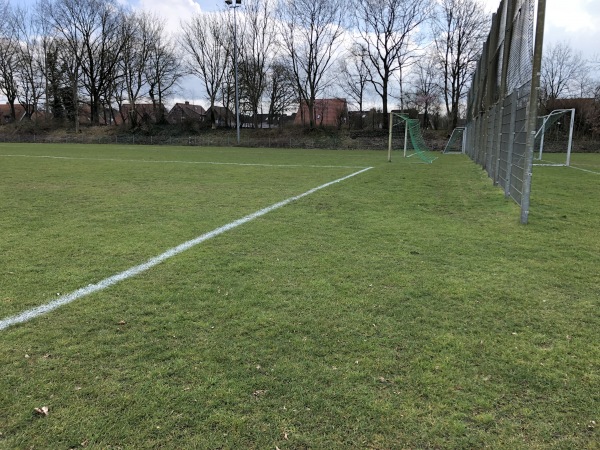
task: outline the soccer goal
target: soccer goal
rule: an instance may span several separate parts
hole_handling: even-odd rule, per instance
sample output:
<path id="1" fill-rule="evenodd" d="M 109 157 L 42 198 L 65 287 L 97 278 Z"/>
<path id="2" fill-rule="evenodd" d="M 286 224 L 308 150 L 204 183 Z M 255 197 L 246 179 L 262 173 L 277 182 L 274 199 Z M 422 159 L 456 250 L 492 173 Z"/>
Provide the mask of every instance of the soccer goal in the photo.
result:
<path id="1" fill-rule="evenodd" d="M 418 119 L 411 119 L 405 114 L 392 112 L 390 115 L 389 132 L 388 153 L 388 161 L 391 162 L 392 150 L 402 148 L 404 157 L 407 158 L 415 156 L 422 161 L 426 163 L 432 163 L 436 158 L 433 153 L 427 146 L 423 138 L 420 128 L 420 124 Z"/>
<path id="2" fill-rule="evenodd" d="M 448 154 L 464 153 L 464 140 L 466 136 L 465 133 L 465 127 L 458 127 L 453 130 L 451 135 L 444 149 L 443 153 Z"/>
<path id="3" fill-rule="evenodd" d="M 571 157 L 572 143 L 575 115 L 575 109 L 558 109 L 545 116 L 538 117 L 538 126 L 535 138 L 535 148 L 538 153 L 534 165 L 543 166 L 569 166 Z M 553 130 L 557 130 L 558 126 L 561 125 L 560 119 L 566 119 L 570 115 L 570 121 L 568 137 L 565 148 L 560 149 L 560 152 L 553 152 L 554 154 L 546 159 L 543 159 L 544 155 L 544 149 L 545 137 L 550 135 Z M 566 157 L 563 159 L 562 155 L 566 152 Z"/>

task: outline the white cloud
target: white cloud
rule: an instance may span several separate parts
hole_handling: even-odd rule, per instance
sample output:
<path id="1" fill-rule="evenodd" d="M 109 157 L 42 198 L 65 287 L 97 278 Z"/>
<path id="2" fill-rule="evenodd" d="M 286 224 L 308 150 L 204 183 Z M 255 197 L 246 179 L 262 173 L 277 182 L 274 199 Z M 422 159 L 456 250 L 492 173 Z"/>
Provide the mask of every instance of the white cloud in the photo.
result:
<path id="1" fill-rule="evenodd" d="M 600 39 L 600 0 L 547 0 L 546 9 L 546 23 L 544 37 L 545 45 L 561 42 L 567 43 L 576 50 L 582 52 L 584 56 L 589 57 L 598 52 L 598 43 Z M 496 12 L 501 0 L 484 0 L 486 10 L 491 14 Z"/>
<path id="2" fill-rule="evenodd" d="M 560 29 L 564 29 L 566 33 L 579 33 L 583 31 L 594 32 L 600 30 L 599 19 L 600 10 L 596 7 L 594 12 L 594 7 L 598 0 L 585 0 L 553 1 L 548 1 L 547 12 L 547 24 L 552 27 Z"/>
<path id="3" fill-rule="evenodd" d="M 202 10 L 199 4 L 191 0 L 139 0 L 138 4 L 134 7 L 137 9 L 142 9 L 155 14 L 166 22 L 167 29 L 171 32 L 175 32 L 180 29 L 180 22 L 187 20 L 193 15 L 198 13 Z"/>

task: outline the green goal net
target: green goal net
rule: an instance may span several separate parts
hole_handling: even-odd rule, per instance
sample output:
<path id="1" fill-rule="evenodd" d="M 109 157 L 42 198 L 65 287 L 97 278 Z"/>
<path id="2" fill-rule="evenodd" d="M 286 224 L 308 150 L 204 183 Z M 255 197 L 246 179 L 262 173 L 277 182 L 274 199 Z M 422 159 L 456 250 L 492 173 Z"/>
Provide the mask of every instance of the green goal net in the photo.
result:
<path id="1" fill-rule="evenodd" d="M 404 157 L 416 157 L 420 160 L 426 163 L 431 163 L 437 158 L 434 153 L 427 146 L 421 132 L 419 120 L 409 118 L 406 114 L 398 113 L 391 113 L 390 118 L 388 156 L 388 161 L 391 161 L 391 154 L 392 150 L 403 150 Z"/>

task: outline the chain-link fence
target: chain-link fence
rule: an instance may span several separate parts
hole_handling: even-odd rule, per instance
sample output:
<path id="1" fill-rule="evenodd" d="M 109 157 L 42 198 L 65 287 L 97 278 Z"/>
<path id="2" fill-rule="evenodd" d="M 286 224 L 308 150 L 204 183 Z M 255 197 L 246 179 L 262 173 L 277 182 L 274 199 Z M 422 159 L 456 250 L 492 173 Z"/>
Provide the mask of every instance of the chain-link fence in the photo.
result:
<path id="1" fill-rule="evenodd" d="M 537 114 L 537 98 L 539 83 L 539 67 L 543 34 L 543 20 L 545 9 L 545 0 L 502 0 L 497 12 L 493 17 L 491 30 L 476 69 L 468 96 L 467 107 L 466 144 L 465 153 L 484 168 L 495 183 L 503 187 L 506 196 L 514 199 L 521 207 L 521 222 L 527 223 L 533 151 L 533 140 L 531 134 L 535 129 L 535 118 Z M 534 50 L 534 30 L 536 3 L 538 7 L 537 26 Z"/>
<path id="2" fill-rule="evenodd" d="M 79 134 L 0 134 L 0 143 L 53 143 L 76 144 L 107 144 L 130 145 L 183 146 L 208 147 L 227 147 L 238 146 L 235 132 L 229 133 L 212 133 L 204 135 L 200 134 L 187 136 L 141 135 L 137 134 L 97 135 L 83 133 Z M 385 131 L 375 133 L 355 133 L 324 135 L 317 134 L 297 135 L 289 136 L 284 134 L 271 136 L 242 134 L 239 146 L 253 148 L 275 148 L 353 150 L 383 150 L 387 148 L 388 139 Z"/>

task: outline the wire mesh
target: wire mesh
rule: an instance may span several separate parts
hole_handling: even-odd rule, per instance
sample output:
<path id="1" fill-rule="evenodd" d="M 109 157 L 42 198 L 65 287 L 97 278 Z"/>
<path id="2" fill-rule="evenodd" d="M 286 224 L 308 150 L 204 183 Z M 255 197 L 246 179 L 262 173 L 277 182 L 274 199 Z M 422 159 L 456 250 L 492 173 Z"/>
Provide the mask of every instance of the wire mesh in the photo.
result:
<path id="1" fill-rule="evenodd" d="M 463 143 L 465 132 L 465 127 L 456 127 L 453 131 L 444 149 L 444 153 L 463 153 Z"/>
<path id="2" fill-rule="evenodd" d="M 534 59 L 534 20 L 536 0 L 502 0 L 496 13 L 493 17 L 491 29 L 476 68 L 470 90 L 467 96 L 467 119 L 465 145 L 465 151 L 474 161 L 482 166 L 495 183 L 503 187 L 506 195 L 514 199 L 522 207 L 528 193 L 524 186 L 529 183 L 531 174 L 527 168 L 528 153 L 534 150 L 528 148 L 528 126 L 529 108 L 536 106 L 530 101 Z"/>
<path id="3" fill-rule="evenodd" d="M 419 159 L 427 163 L 432 163 L 436 158 L 433 153 L 428 147 L 423 137 L 420 127 L 420 121 L 417 119 L 410 119 L 407 115 L 399 113 L 392 113 L 391 142 L 393 148 L 403 148 L 414 153 Z"/>

